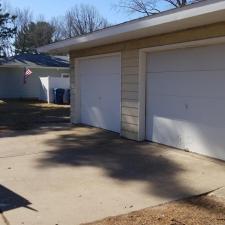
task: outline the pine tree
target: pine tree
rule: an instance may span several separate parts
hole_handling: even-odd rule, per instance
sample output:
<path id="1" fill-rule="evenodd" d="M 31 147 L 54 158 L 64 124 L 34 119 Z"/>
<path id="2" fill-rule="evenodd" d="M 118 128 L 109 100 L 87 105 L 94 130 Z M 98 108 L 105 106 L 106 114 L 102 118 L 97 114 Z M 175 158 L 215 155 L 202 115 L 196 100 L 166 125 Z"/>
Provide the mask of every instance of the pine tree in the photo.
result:
<path id="1" fill-rule="evenodd" d="M 11 47 L 9 43 L 11 38 L 13 38 L 16 33 L 16 27 L 14 24 L 16 18 L 17 17 L 13 15 L 9 15 L 11 14 L 7 12 L 3 12 L 2 6 L 0 3 L 0 56 L 3 57 L 7 55 L 7 48 Z"/>

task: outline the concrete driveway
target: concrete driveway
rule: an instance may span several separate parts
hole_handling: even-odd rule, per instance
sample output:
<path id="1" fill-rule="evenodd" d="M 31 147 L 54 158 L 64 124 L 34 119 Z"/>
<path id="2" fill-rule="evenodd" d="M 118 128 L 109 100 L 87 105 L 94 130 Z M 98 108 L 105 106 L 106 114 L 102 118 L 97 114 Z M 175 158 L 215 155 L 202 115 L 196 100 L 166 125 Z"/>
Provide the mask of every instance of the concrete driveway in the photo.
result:
<path id="1" fill-rule="evenodd" d="M 6 221 L 4 222 L 0 215 L 0 223 L 15 225 L 23 224 L 32 225 L 74 225 L 100 219 L 109 216 L 117 215 L 160 204 L 173 200 L 203 193 L 225 186 L 225 163 L 200 156 L 159 145 L 145 142 L 141 143 L 120 138 L 119 135 L 99 129 L 79 126 L 75 127 L 65 124 L 56 124 L 43 127 L 35 130 L 17 131 L 1 134 L 0 143 L 0 208 Z"/>

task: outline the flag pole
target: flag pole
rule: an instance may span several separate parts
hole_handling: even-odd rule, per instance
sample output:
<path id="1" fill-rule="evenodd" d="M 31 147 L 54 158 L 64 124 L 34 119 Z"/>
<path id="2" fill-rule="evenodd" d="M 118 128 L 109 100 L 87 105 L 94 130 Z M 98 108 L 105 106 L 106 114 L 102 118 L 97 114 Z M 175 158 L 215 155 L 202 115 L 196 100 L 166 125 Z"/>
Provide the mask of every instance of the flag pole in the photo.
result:
<path id="1" fill-rule="evenodd" d="M 24 67 L 24 72 L 23 76 L 24 80 L 23 78 L 24 81 L 24 84 L 26 84 L 26 67 Z"/>

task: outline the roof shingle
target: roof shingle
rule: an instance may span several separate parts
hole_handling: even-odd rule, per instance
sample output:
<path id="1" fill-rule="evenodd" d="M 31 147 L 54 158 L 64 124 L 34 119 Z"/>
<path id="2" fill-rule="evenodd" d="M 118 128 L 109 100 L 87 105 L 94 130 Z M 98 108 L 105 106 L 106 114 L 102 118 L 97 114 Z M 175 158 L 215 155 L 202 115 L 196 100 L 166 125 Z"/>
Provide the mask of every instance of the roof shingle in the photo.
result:
<path id="1" fill-rule="evenodd" d="M 19 54 L 21 55 L 16 55 L 11 57 L 5 58 L 0 59 L 0 66 L 9 67 L 13 66 L 24 67 L 30 67 L 34 66 L 43 67 L 69 67 L 69 58 L 66 56 L 52 56 L 44 54 Z"/>

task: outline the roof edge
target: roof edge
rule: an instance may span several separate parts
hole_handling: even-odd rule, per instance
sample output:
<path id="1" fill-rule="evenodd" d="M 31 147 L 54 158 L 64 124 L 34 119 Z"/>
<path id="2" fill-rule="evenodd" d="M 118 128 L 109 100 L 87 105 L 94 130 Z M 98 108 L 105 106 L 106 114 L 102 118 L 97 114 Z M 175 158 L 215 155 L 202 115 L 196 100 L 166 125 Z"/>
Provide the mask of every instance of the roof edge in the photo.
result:
<path id="1" fill-rule="evenodd" d="M 23 66 L 21 65 L 12 64 L 10 65 L 0 65 L 0 68 L 24 68 L 39 69 L 50 69 L 65 70 L 70 70 L 70 69 L 69 65 L 68 67 L 57 67 L 41 66 L 36 66 L 32 65 L 34 66 L 30 65 Z"/>
<path id="2" fill-rule="evenodd" d="M 225 0 L 206 0 L 201 2 L 200 2 L 186 6 L 182 8 L 171 9 L 158 14 L 137 19 L 109 27 L 104 29 L 98 30 L 94 32 L 57 42 L 37 48 L 38 51 L 43 53 L 60 52 L 68 52 L 71 47 L 74 49 L 83 49 L 89 47 L 91 42 L 93 43 L 91 47 L 102 45 L 94 43 L 96 41 L 111 39 L 107 42 L 111 43 L 119 41 L 126 41 L 121 38 L 126 35 L 130 33 L 140 32 L 139 31 L 152 28 L 154 30 L 159 29 L 164 25 L 170 23 L 175 23 L 179 21 L 191 19 L 196 18 L 200 16 L 207 15 L 224 10 L 225 14 Z M 148 37 L 154 35 L 153 31 Z M 130 34 L 131 38 L 126 40 L 134 39 L 139 37 L 132 38 Z M 215 20 L 212 16 L 211 20 L 214 21 Z M 195 24 L 200 24 L 197 20 Z M 144 37 L 143 35 L 139 38 Z M 206 25 L 205 23 L 201 25 Z M 225 20 L 225 18 L 222 19 Z"/>

